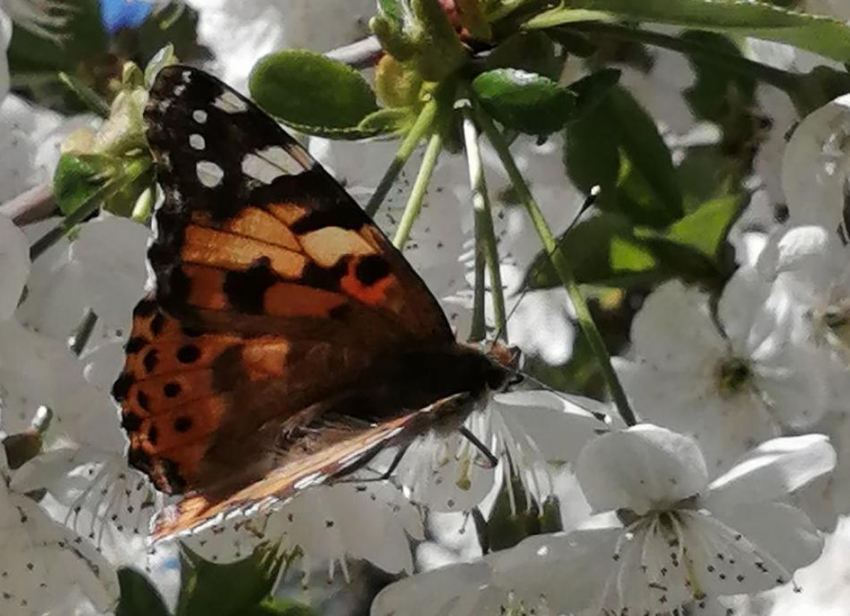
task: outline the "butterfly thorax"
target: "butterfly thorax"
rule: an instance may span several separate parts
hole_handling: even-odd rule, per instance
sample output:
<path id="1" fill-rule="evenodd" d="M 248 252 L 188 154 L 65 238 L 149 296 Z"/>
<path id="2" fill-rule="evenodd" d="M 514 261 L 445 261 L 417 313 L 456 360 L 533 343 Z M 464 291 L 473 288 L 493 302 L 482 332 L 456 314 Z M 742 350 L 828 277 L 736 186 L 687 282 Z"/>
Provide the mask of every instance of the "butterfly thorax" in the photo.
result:
<path id="1" fill-rule="evenodd" d="M 463 394 L 473 400 L 481 399 L 487 392 L 502 389 L 512 373 L 511 367 L 502 363 L 499 356 L 492 353 L 483 353 L 474 347 L 458 344 L 428 347 L 390 356 L 380 361 L 369 372 L 370 378 L 358 384 L 344 404 L 344 414 L 370 421 L 376 421 L 421 408 L 456 394 Z"/>

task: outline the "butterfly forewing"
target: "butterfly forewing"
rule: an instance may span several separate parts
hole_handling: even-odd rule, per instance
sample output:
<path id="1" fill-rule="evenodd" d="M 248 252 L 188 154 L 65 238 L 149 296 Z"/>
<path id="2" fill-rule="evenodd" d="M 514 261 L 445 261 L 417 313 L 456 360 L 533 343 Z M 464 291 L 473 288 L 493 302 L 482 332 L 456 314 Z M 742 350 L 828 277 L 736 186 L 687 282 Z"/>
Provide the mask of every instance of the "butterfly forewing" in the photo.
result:
<path id="1" fill-rule="evenodd" d="M 503 368 L 480 353 L 459 347 L 437 302 L 417 274 L 356 203 L 276 122 L 246 99 L 203 71 L 181 66 L 163 68 L 152 87 L 145 116 L 164 201 L 155 214 L 156 234 L 148 255 L 155 278 L 152 293 L 136 307 L 125 369 L 113 388 L 130 441 L 129 459 L 164 491 L 197 493 L 181 512 L 179 528 L 184 529 L 255 494 L 264 498 L 291 492 L 306 469 L 321 469 L 324 478 L 342 470 L 371 450 L 395 438 L 394 430 L 423 431 L 422 421 L 399 420 L 455 393 L 474 394 L 502 379 Z M 300 427 L 327 430 L 322 419 L 326 414 L 356 419 L 346 431 L 329 433 L 315 441 L 298 440 Z"/>

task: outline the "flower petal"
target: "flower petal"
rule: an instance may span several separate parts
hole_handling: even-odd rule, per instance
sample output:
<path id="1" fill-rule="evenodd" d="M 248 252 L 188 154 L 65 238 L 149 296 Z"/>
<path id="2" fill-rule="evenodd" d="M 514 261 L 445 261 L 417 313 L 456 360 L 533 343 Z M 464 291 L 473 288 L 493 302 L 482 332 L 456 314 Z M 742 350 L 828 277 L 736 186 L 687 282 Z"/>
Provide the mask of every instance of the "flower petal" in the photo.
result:
<path id="1" fill-rule="evenodd" d="M 835 451 L 825 435 L 812 434 L 803 436 L 778 438 L 765 442 L 744 456 L 734 467 L 711 483 L 708 494 L 702 500 L 704 506 L 717 511 L 746 503 L 756 503 L 782 498 L 816 478 L 829 472 L 835 467 L 836 461 Z"/>
<path id="2" fill-rule="evenodd" d="M 133 307 L 142 296 L 147 274 L 144 257 L 150 232 L 145 226 L 125 218 L 109 216 L 83 224 L 78 237 L 71 247 L 71 259 L 81 267 L 84 292 L 93 309 L 101 319 L 116 328 L 127 327 L 130 321 Z"/>
<path id="3" fill-rule="evenodd" d="M 637 355 L 658 367 L 673 372 L 697 372 L 705 365 L 726 354 L 726 343 L 718 331 L 710 315 L 707 295 L 695 288 L 685 287 L 681 282 L 673 281 L 659 286 L 646 300 L 632 323 L 631 336 Z"/>
<path id="4" fill-rule="evenodd" d="M 798 224 L 814 223 L 829 229 L 837 229 L 843 223 L 844 189 L 847 172 L 844 162 L 846 156 L 842 150 L 850 128 L 850 96 L 844 95 L 834 100 L 810 114 L 797 126 L 786 148 L 782 165 L 782 186 L 792 221 Z"/>
<path id="5" fill-rule="evenodd" d="M 494 395 L 490 405 L 491 412 L 499 413 L 512 437 L 518 442 L 535 446 L 548 462 L 574 462 L 585 444 L 600 431 L 608 428 L 594 411 L 604 407 L 598 402 L 591 409 L 585 408 L 578 400 L 574 402 L 568 397 L 541 390 L 535 391 L 520 391 Z"/>
<path id="6" fill-rule="evenodd" d="M 481 604 L 490 586 L 490 569 L 485 561 L 480 560 L 470 563 L 461 563 L 403 579 L 383 589 L 372 603 L 371 616 L 466 616 L 482 613 L 498 614 L 501 602 L 497 601 L 489 607 Z M 483 610 L 477 612 L 476 605 Z"/>
<path id="7" fill-rule="evenodd" d="M 614 548 L 623 528 L 601 527 L 565 533 L 529 537 L 512 549 L 496 553 L 489 559 L 493 572 L 493 581 L 499 587 L 509 591 L 528 605 L 536 605 L 542 598 L 553 613 L 576 613 L 591 606 L 600 599 L 607 580 L 616 564 L 614 557 Z"/>
<path id="8" fill-rule="evenodd" d="M 793 506 L 783 503 L 744 504 L 729 511 L 713 512 L 716 517 L 745 536 L 763 552 L 767 554 L 790 573 L 815 561 L 819 556 L 823 548 L 823 538 L 806 514 Z M 771 579 L 771 587 L 775 581 Z"/>
<path id="9" fill-rule="evenodd" d="M 596 512 L 626 508 L 640 515 L 654 508 L 679 501 L 701 493 L 708 483 L 707 467 L 697 444 L 693 439 L 657 426 L 645 424 L 601 436 L 590 442 L 582 451 L 577 464 L 576 474 L 590 504 Z"/>

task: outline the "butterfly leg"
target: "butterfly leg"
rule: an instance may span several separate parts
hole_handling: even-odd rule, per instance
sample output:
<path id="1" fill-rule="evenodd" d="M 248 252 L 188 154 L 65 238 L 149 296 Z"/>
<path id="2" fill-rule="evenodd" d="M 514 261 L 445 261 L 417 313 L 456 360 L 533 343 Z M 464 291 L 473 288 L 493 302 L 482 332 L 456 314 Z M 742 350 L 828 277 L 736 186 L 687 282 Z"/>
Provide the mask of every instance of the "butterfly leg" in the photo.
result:
<path id="1" fill-rule="evenodd" d="M 497 457 L 491 452 L 489 448 L 476 437 L 469 429 L 462 425 L 459 429 L 459 433 L 465 438 L 486 457 L 491 469 L 497 466 L 499 461 Z"/>

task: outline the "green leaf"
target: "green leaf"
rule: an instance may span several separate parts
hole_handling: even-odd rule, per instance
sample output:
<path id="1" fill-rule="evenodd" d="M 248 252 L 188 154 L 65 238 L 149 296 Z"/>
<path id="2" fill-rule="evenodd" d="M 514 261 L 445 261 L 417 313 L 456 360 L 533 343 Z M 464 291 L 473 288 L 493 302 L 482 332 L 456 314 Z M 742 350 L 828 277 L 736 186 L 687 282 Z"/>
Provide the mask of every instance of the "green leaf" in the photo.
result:
<path id="1" fill-rule="evenodd" d="M 171 616 L 162 597 L 150 581 L 139 572 L 131 568 L 123 567 L 118 569 L 118 579 L 120 590 L 120 601 L 115 612 L 115 616 Z"/>
<path id="2" fill-rule="evenodd" d="M 73 10 L 67 11 L 70 18 L 67 23 L 60 31 L 65 35 L 63 38 L 49 39 L 33 33 L 25 28 L 16 26 L 8 51 L 9 62 L 12 73 L 33 73 L 65 71 L 76 75 L 82 64 L 107 54 L 108 48 L 108 40 L 102 25 L 98 0 L 78 0 L 72 3 Z"/>
<path id="3" fill-rule="evenodd" d="M 103 187 L 108 178 L 115 170 L 117 166 L 112 158 L 99 155 L 91 155 L 67 153 L 60 156 L 53 178 L 53 192 L 60 210 L 65 216 L 73 212 Z"/>
<path id="4" fill-rule="evenodd" d="M 184 545 L 181 549 L 181 586 L 179 594 L 176 616 L 239 616 L 262 603 L 269 597 L 283 562 L 283 557 L 278 555 L 275 549 L 268 547 L 257 548 L 253 554 L 244 560 L 224 565 L 210 562 L 203 559 Z"/>
<path id="5" fill-rule="evenodd" d="M 572 229 L 562 243 L 562 250 L 572 267 L 578 283 L 611 286 L 623 286 L 636 283 L 635 274 L 651 272 L 658 266 L 658 260 L 643 238 L 636 237 L 633 224 L 623 215 L 605 212 L 580 223 Z M 532 288 L 550 288 L 561 283 L 549 261 L 549 256 L 542 251 L 534 260 L 526 277 L 526 284 Z"/>
<path id="6" fill-rule="evenodd" d="M 378 111 L 375 95 L 360 73 L 342 63 L 312 52 L 303 50 L 289 50 L 275 53 L 262 58 L 253 68 L 250 78 L 249 86 L 252 96 L 259 105 L 285 123 L 303 132 L 316 135 L 329 136 L 355 131 L 357 126 L 369 115 Z"/>
<path id="7" fill-rule="evenodd" d="M 508 68 L 518 69 L 531 73 L 535 73 L 551 79 L 557 79 L 563 65 L 563 60 L 557 57 L 553 41 L 545 34 L 541 32 L 520 32 L 509 37 L 491 52 L 486 61 L 487 69 Z"/>
<path id="8" fill-rule="evenodd" d="M 587 192 L 595 185 L 599 185 L 602 191 L 598 203 L 599 209 L 618 212 L 635 223 L 661 229 L 672 223 L 684 214 L 680 189 L 670 153 L 662 139 L 653 120 L 621 86 L 611 86 L 602 100 L 567 126 L 565 146 L 565 162 L 568 174 L 582 191 Z"/>
<path id="9" fill-rule="evenodd" d="M 87 109 L 92 112 L 103 118 L 109 117 L 110 109 L 109 104 L 96 92 L 80 80 L 75 77 L 64 72 L 59 72 L 58 76 L 61 82 L 67 86 L 80 100 Z"/>
<path id="10" fill-rule="evenodd" d="M 525 24 L 526 28 L 547 28 L 562 24 L 580 21 L 605 21 L 618 20 L 659 23 L 739 35 L 745 35 L 788 44 L 843 62 L 850 62 L 850 27 L 840 20 L 820 15 L 814 15 L 786 9 L 765 2 L 728 0 L 570 0 L 569 9 L 563 0 L 559 6 L 536 16 Z"/>
<path id="11" fill-rule="evenodd" d="M 291 600 L 267 600 L 256 606 L 238 615 L 240 616 L 318 616 L 316 612 L 309 607 Z"/>
<path id="12" fill-rule="evenodd" d="M 689 53 L 688 57 L 696 75 L 695 82 L 684 91 L 685 97 L 696 117 L 721 124 L 725 132 L 729 128 L 730 120 L 740 118 L 745 110 L 755 105 L 755 93 L 757 82 L 755 76 L 736 71 L 729 70 L 725 65 L 712 61 L 702 54 Z M 723 55 L 733 57 L 742 57 L 739 48 L 725 36 L 714 33 L 691 31 L 681 35 L 681 39 L 701 49 L 709 48 Z"/>
<path id="13" fill-rule="evenodd" d="M 742 199 L 736 195 L 730 195 L 707 202 L 694 212 L 684 217 L 672 225 L 665 235 L 665 239 L 678 244 L 690 247 L 710 258 L 715 259 L 719 257 L 719 253 L 725 242 L 729 230 L 742 209 Z"/>
<path id="14" fill-rule="evenodd" d="M 682 214 L 682 197 L 669 150 L 663 140 L 653 119 L 626 90 L 618 86 L 611 89 L 603 104 L 618 136 L 621 147 L 629 159 L 635 171 L 644 178 L 666 212 L 676 218 Z"/>
<path id="15" fill-rule="evenodd" d="M 570 84 L 569 88 L 577 97 L 575 120 L 594 110 L 597 106 L 603 102 L 610 92 L 619 82 L 621 71 L 613 68 L 606 68 L 594 72 Z"/>
<path id="16" fill-rule="evenodd" d="M 484 109 L 505 127 L 534 135 L 545 135 L 561 129 L 570 118 L 574 110 L 575 95 L 552 80 L 540 75 L 512 69 L 497 69 L 480 74 L 473 82 L 473 88 Z"/>
<path id="17" fill-rule="evenodd" d="M 400 24 L 402 20 L 402 8 L 399 6 L 400 0 L 378 0 L 378 7 L 380 14 Z"/>

